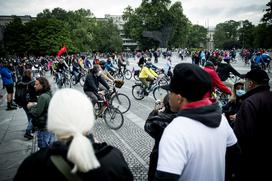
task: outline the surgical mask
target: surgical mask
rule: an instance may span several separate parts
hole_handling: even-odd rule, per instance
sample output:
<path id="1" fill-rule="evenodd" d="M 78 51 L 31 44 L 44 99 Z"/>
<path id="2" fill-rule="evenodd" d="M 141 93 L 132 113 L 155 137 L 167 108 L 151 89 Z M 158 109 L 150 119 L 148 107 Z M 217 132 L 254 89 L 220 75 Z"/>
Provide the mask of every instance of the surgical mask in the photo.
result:
<path id="1" fill-rule="evenodd" d="M 236 95 L 239 97 L 245 94 L 246 93 L 245 90 L 241 89 L 237 89 L 239 90 L 236 90 Z"/>

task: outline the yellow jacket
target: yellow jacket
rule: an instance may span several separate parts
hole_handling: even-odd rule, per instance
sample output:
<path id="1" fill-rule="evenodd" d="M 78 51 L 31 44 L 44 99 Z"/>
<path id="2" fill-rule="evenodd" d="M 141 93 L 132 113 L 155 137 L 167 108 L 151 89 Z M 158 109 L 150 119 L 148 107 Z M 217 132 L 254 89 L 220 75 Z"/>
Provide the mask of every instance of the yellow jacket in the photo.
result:
<path id="1" fill-rule="evenodd" d="M 155 73 L 157 72 L 155 72 L 150 68 L 148 68 L 144 66 L 141 71 L 139 75 L 139 78 L 147 78 L 148 76 L 154 78 L 154 77 L 158 77 L 159 76 Z"/>

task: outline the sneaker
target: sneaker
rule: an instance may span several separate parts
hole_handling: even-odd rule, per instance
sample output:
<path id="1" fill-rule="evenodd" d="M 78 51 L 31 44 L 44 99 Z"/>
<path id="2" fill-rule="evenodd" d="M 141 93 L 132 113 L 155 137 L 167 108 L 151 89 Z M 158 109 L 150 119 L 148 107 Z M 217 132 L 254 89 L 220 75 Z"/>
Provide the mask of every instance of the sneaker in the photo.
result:
<path id="1" fill-rule="evenodd" d="M 31 139 L 33 139 L 33 134 L 29 133 L 25 133 L 24 136 L 26 138 L 30 140 Z"/>

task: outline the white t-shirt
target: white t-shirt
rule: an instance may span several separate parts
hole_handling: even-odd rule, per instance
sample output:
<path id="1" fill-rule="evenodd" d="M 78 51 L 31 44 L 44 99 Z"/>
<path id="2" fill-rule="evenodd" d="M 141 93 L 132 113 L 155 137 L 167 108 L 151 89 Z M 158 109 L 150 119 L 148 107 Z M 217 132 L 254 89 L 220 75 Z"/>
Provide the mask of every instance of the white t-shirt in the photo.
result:
<path id="1" fill-rule="evenodd" d="M 193 120 L 189 118 L 180 116 L 174 119 L 165 129 L 159 145 L 159 156 L 157 170 L 174 174 L 181 175 L 179 180 L 192 181 L 224 181 L 225 173 L 225 159 L 226 147 L 233 145 L 238 141 L 232 129 L 229 125 L 224 115 L 218 128 L 211 128 L 206 126 L 200 122 Z"/>

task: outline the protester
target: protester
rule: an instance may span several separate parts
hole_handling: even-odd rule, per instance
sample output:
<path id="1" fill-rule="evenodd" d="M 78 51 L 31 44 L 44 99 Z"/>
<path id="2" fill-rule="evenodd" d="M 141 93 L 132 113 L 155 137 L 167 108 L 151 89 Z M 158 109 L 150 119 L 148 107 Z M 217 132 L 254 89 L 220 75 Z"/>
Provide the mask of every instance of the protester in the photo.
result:
<path id="1" fill-rule="evenodd" d="M 221 91 L 227 94 L 231 95 L 231 90 L 223 84 L 223 83 L 219 77 L 216 71 L 214 70 L 216 69 L 214 63 L 210 61 L 207 61 L 205 65 L 204 70 L 211 76 L 212 80 L 212 90 L 214 91 L 215 88 L 217 88 Z"/>
<path id="2" fill-rule="evenodd" d="M 272 96 L 269 85 L 269 78 L 267 74 L 264 70 L 253 69 L 245 75 L 245 86 L 246 94 L 244 95 L 244 99 L 236 116 L 236 122 L 235 120 L 234 130 L 238 140 L 242 152 L 241 161 L 241 167 L 240 180 L 270 180 L 272 179 L 270 167 L 266 165 L 270 164 L 271 156 L 271 148 L 268 146 L 271 141 L 269 134 L 271 130 Z"/>
<path id="3" fill-rule="evenodd" d="M 166 180 L 213 181 L 224 181 L 225 175 L 225 159 L 226 147 L 235 146 L 237 140 L 225 117 L 221 113 L 218 103 L 212 103 L 208 98 L 204 98 L 206 93 L 212 89 L 212 80 L 208 73 L 198 66 L 193 64 L 181 63 L 174 68 L 173 76 L 169 86 L 167 87 L 170 91 L 169 102 L 171 109 L 171 111 L 176 112 L 178 111 L 177 116 L 165 129 L 159 144 L 159 155 L 157 169 L 154 180 Z"/>
<path id="4" fill-rule="evenodd" d="M 7 94 L 7 110 L 13 110 L 17 109 L 16 105 L 13 102 L 14 85 L 13 74 L 9 68 L 8 69 L 9 65 L 8 63 L 4 63 L 0 70 L 1 77 L 3 82 L 3 86 L 6 88 Z"/>
<path id="5" fill-rule="evenodd" d="M 225 85 L 231 88 L 233 87 L 233 84 L 230 80 L 229 82 L 230 73 L 243 79 L 244 77 L 245 76 L 241 74 L 234 69 L 230 63 L 230 58 L 228 59 L 224 59 L 224 61 L 223 62 L 219 62 L 218 65 L 217 69 L 216 70 L 218 74 L 218 75 Z"/>
<path id="6" fill-rule="evenodd" d="M 83 88 L 83 89 L 85 93 L 91 100 L 94 106 L 98 101 L 100 99 L 101 99 L 98 93 L 99 89 L 99 83 L 100 83 L 108 90 L 110 89 L 109 85 L 107 83 L 103 78 L 101 75 L 102 75 L 102 71 L 99 65 L 97 65 L 97 64 L 92 67 L 94 68 L 90 70 L 86 77 L 85 82 Z"/>
<path id="7" fill-rule="evenodd" d="M 60 180 L 58 181 L 69 180 L 120 181 L 133 181 L 133 176 L 120 150 L 105 143 L 93 143 L 87 138 L 87 134 L 91 131 L 95 123 L 92 104 L 86 95 L 74 89 L 61 89 L 55 93 L 50 103 L 48 110 L 48 122 L 47 129 L 55 133 L 58 140 L 53 143 L 51 147 L 39 151 L 27 157 L 20 166 L 15 176 L 14 180 Z"/>
<path id="8" fill-rule="evenodd" d="M 33 127 L 32 125 L 31 116 L 27 107 L 27 104 L 30 102 L 37 102 L 37 98 L 35 88 L 35 81 L 32 76 L 32 70 L 28 69 L 26 69 L 23 74 L 22 79 L 22 83 L 26 85 L 24 86 L 27 86 L 27 94 L 25 100 L 25 104 L 24 102 L 23 106 L 22 106 L 27 116 L 28 121 L 28 125 L 25 132 L 24 137 L 30 139 L 34 138 L 33 137 L 32 131 Z"/>
<path id="9" fill-rule="evenodd" d="M 54 138 L 53 134 L 47 130 L 46 126 L 47 122 L 47 114 L 49 103 L 51 99 L 52 95 L 50 85 L 47 79 L 43 77 L 38 77 L 35 82 L 35 90 L 38 96 L 37 102 L 29 102 L 27 105 L 28 110 L 29 108 L 29 113 L 31 117 L 32 123 L 35 130 L 37 130 L 38 146 L 41 149 L 47 148 L 50 145 Z"/>
<path id="10" fill-rule="evenodd" d="M 222 111 L 225 115 L 228 120 L 230 125 L 233 127 L 234 122 L 235 120 L 236 114 L 239 110 L 240 106 L 242 102 L 242 97 L 245 93 L 244 87 L 244 83 L 242 82 L 236 82 L 233 87 L 232 94 L 228 103 L 222 107 Z"/>
<path id="11" fill-rule="evenodd" d="M 168 124 L 176 117 L 176 114 L 170 110 L 169 99 L 169 94 L 167 94 L 164 98 L 162 103 L 157 103 L 154 110 L 150 113 L 146 121 L 144 128 L 147 133 L 153 138 L 155 139 L 155 143 L 151 153 L 150 156 L 149 168 L 148 173 L 148 180 L 151 181 L 155 178 L 154 177 L 157 165 L 158 157 L 158 152 L 159 142 L 163 133 L 163 131 Z"/>

